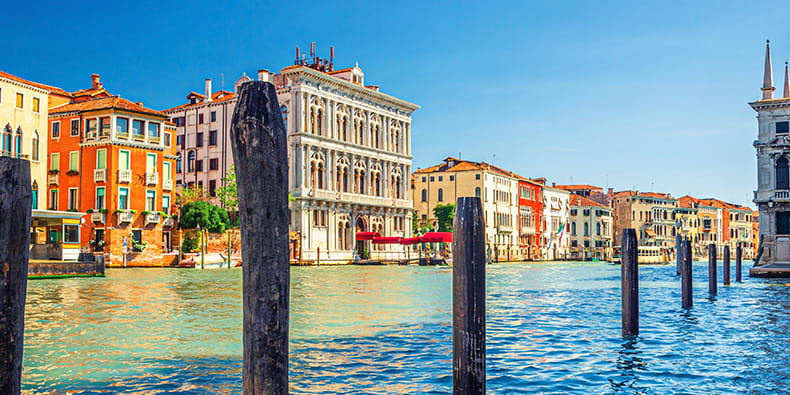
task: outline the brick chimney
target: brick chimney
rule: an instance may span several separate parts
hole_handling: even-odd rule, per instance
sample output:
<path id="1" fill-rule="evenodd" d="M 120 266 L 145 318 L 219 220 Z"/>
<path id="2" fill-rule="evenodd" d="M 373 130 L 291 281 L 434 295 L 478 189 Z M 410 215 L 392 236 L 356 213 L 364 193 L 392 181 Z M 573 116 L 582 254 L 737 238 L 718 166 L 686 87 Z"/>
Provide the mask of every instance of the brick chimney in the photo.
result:
<path id="1" fill-rule="evenodd" d="M 212 92 L 212 81 L 210 78 L 206 78 L 205 81 L 205 96 L 204 101 L 207 102 L 211 102 L 212 100 L 212 96 L 211 98 Z"/>
<path id="2" fill-rule="evenodd" d="M 102 89 L 103 84 L 100 81 L 100 75 L 94 73 L 90 76 L 91 78 L 91 89 L 96 90 Z"/>
<path id="3" fill-rule="evenodd" d="M 270 82 L 270 71 L 266 69 L 259 69 L 258 72 L 258 81 Z"/>

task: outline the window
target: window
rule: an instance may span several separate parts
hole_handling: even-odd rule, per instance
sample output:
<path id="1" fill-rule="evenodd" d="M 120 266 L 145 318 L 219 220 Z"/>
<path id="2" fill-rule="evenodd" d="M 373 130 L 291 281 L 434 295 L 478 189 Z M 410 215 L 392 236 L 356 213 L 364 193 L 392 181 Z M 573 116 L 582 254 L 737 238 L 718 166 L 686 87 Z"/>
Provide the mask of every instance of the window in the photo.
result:
<path id="1" fill-rule="evenodd" d="M 179 146 L 182 150 L 185 146 L 184 145 L 184 137 L 183 135 L 179 135 L 177 136 L 176 145 Z"/>
<path id="2" fill-rule="evenodd" d="M 33 181 L 32 187 L 31 189 L 31 193 L 32 209 L 34 210 L 38 209 L 38 185 L 36 181 Z"/>
<path id="3" fill-rule="evenodd" d="M 438 181 L 441 181 L 439 182 L 443 181 L 443 176 L 438 176 Z"/>
<path id="4" fill-rule="evenodd" d="M 438 189 L 438 194 L 437 201 L 441 202 L 444 201 L 443 198 L 443 189 L 441 188 Z"/>
<path id="5" fill-rule="evenodd" d="M 429 179 L 431 182 L 435 181 L 435 177 L 434 176 L 430 176 Z"/>
<path id="6" fill-rule="evenodd" d="M 172 162 L 167 161 L 163 161 L 163 180 L 171 180 L 172 178 Z"/>
<path id="7" fill-rule="evenodd" d="M 106 149 L 99 149 L 97 150 L 96 163 L 96 169 L 106 169 Z"/>
<path id="8" fill-rule="evenodd" d="M 585 222 L 584 225 L 584 236 L 589 236 L 589 224 Z"/>
<path id="9" fill-rule="evenodd" d="M 79 152 L 77 151 L 72 151 L 74 152 L 70 152 L 69 163 L 69 171 L 79 171 Z"/>
<path id="10" fill-rule="evenodd" d="M 130 168 L 130 151 L 126 150 L 120 150 L 119 153 L 118 166 L 120 170 L 129 170 Z"/>
<path id="11" fill-rule="evenodd" d="M 424 175 L 422 178 L 422 182 L 426 182 L 426 178 Z"/>
<path id="12" fill-rule="evenodd" d="M 572 236 L 576 236 L 577 232 L 576 231 L 576 223 L 574 222 L 572 223 L 571 224 L 571 234 Z"/>
<path id="13" fill-rule="evenodd" d="M 790 133 L 790 122 L 786 121 L 782 122 L 777 122 L 776 125 L 776 133 L 777 135 L 782 134 L 786 134 Z"/>
<path id="14" fill-rule="evenodd" d="M 95 204 L 94 208 L 100 210 L 105 208 L 105 187 L 97 187 L 96 189 L 95 200 Z"/>
<path id="15" fill-rule="evenodd" d="M 787 158 L 783 156 L 777 160 L 775 169 L 776 171 L 776 189 L 790 189 L 790 182 L 789 163 Z"/>
<path id="16" fill-rule="evenodd" d="M 132 137 L 137 138 L 142 138 L 144 137 L 143 132 L 143 121 L 137 120 L 133 120 L 132 123 Z"/>
<path id="17" fill-rule="evenodd" d="M 209 132 L 209 146 L 216 146 L 217 144 L 217 132 L 216 130 L 212 130 L 210 131 Z"/>
<path id="18" fill-rule="evenodd" d="M 63 243 L 79 244 L 79 225 L 75 224 L 63 224 Z"/>
<path id="19" fill-rule="evenodd" d="M 33 98 L 32 105 L 33 103 L 33 112 L 37 112 L 36 113 L 40 112 L 40 99 L 38 98 Z"/>
<path id="20" fill-rule="evenodd" d="M 196 137 L 195 146 L 198 147 L 203 147 L 203 144 L 204 134 L 201 132 L 197 133 L 196 132 Z"/>
<path id="21" fill-rule="evenodd" d="M 50 170 L 59 170 L 60 153 L 52 153 L 50 157 Z"/>
<path id="22" fill-rule="evenodd" d="M 481 189 L 480 187 L 476 187 L 475 190 L 475 197 L 476 197 L 480 198 L 481 196 Z"/>
<path id="23" fill-rule="evenodd" d="M 80 132 L 80 120 L 78 119 L 72 119 L 70 123 L 71 127 L 70 128 L 70 136 L 74 137 L 79 136 Z"/>
<path id="24" fill-rule="evenodd" d="M 454 181 L 455 179 L 454 175 L 450 175 L 449 178 L 450 181 Z"/>
<path id="25" fill-rule="evenodd" d="M 210 180 L 209 183 L 209 194 L 211 197 L 215 197 L 216 195 L 216 180 Z"/>
<path id="26" fill-rule="evenodd" d="M 157 155 L 152 153 L 147 153 L 146 156 L 146 172 L 149 173 L 156 173 L 157 165 Z"/>
<path id="27" fill-rule="evenodd" d="M 423 202 L 427 202 L 427 189 L 422 189 L 421 192 L 421 201 Z"/>
<path id="28" fill-rule="evenodd" d="M 58 210 L 58 190 L 56 189 L 52 189 L 54 190 L 50 190 L 49 196 L 50 200 L 49 209 L 52 210 Z"/>
<path id="29" fill-rule="evenodd" d="M 479 174 L 475 174 L 475 178 L 476 180 L 480 180 L 481 179 L 481 175 Z"/>
<path id="30" fill-rule="evenodd" d="M 203 124 L 204 122 L 204 114 L 199 114 L 198 117 L 198 122 L 199 124 Z"/>
<path id="31" fill-rule="evenodd" d="M 165 132 L 164 135 L 164 144 L 166 147 L 170 147 L 171 145 L 171 133 Z"/>
<path id="32" fill-rule="evenodd" d="M 95 119 L 87 119 L 85 122 L 85 128 L 86 138 L 95 138 L 96 136 L 97 124 L 97 120 Z"/>
<path id="33" fill-rule="evenodd" d="M 217 114 L 216 111 L 212 111 L 210 114 L 210 122 L 216 122 L 217 118 Z"/>
<path id="34" fill-rule="evenodd" d="M 122 136 L 124 137 L 128 136 L 129 119 L 127 118 L 118 117 L 117 119 L 116 117 L 116 133 L 118 136 Z"/>
<path id="35" fill-rule="evenodd" d="M 51 124 L 51 136 L 54 140 L 55 139 L 60 137 L 60 121 L 56 121 Z"/>
<path id="36" fill-rule="evenodd" d="M 188 156 L 187 161 L 187 172 L 194 172 L 195 170 L 195 160 L 196 154 L 195 156 L 195 151 L 189 151 L 187 155 Z"/>
<path id="37" fill-rule="evenodd" d="M 162 210 L 165 214 L 169 214 L 170 200 L 171 199 L 170 196 L 166 195 L 162 197 Z"/>
<path id="38" fill-rule="evenodd" d="M 132 232 L 131 242 L 134 244 L 141 244 L 142 242 L 142 230 L 140 229 L 133 229 Z"/>
<path id="39" fill-rule="evenodd" d="M 590 210 L 588 209 L 584 209 L 583 211 L 583 215 L 585 216 L 589 216 L 590 214 Z"/>
<path id="40" fill-rule="evenodd" d="M 22 153 L 22 133 L 23 135 L 21 128 L 18 128 L 16 134 L 15 139 L 14 137 L 15 153 L 17 158 L 20 158 Z"/>
<path id="41" fill-rule="evenodd" d="M 178 154 L 177 152 L 176 167 L 176 172 L 179 173 L 182 171 L 182 156 L 180 152 Z"/>
<path id="42" fill-rule="evenodd" d="M 118 209 L 125 210 L 129 208 L 129 188 L 125 187 L 121 187 L 120 189 L 119 187 L 118 202 Z"/>
<path id="43" fill-rule="evenodd" d="M 69 188 L 68 191 L 68 210 L 77 210 L 78 206 L 78 188 Z"/>
<path id="44" fill-rule="evenodd" d="M 100 119 L 100 136 L 104 136 L 105 137 L 110 135 L 111 123 L 111 118 L 109 117 L 103 117 L 101 118 Z"/>
<path id="45" fill-rule="evenodd" d="M 21 93 L 16 93 L 16 107 L 22 109 L 23 107 L 23 101 L 24 95 Z"/>
<path id="46" fill-rule="evenodd" d="M 32 151 L 31 153 L 33 162 L 34 161 L 39 161 L 40 158 L 39 153 L 40 148 L 39 141 L 39 135 L 37 131 L 33 131 L 32 146 Z"/>
<path id="47" fill-rule="evenodd" d="M 195 171 L 199 172 L 202 171 L 203 171 L 203 160 L 198 160 L 196 161 L 195 162 Z"/>
<path id="48" fill-rule="evenodd" d="M 147 190 L 146 193 L 146 210 L 149 211 L 156 211 L 155 198 L 156 200 L 156 192 L 152 190 Z"/>
<path id="49" fill-rule="evenodd" d="M 287 106 L 283 105 L 280 108 L 281 113 L 284 126 L 286 131 L 288 130 L 288 111 Z"/>
<path id="50" fill-rule="evenodd" d="M 149 122 L 148 125 L 148 137 L 149 139 L 158 141 L 160 138 L 160 125 L 159 123 Z"/>
<path id="51" fill-rule="evenodd" d="M 213 158 L 209 160 L 209 170 L 218 170 L 218 160 L 217 158 Z"/>

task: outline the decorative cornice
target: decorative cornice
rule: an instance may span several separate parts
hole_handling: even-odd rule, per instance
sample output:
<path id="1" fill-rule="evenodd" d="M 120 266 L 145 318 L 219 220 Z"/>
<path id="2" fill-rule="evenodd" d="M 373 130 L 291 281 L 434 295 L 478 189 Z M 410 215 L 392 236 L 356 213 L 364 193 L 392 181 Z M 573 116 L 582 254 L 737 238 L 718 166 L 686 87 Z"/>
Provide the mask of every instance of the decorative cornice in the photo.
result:
<path id="1" fill-rule="evenodd" d="M 131 142 L 119 140 L 100 140 L 96 141 L 90 141 L 86 142 L 84 141 L 79 144 L 82 147 L 89 147 L 107 145 L 114 145 L 133 148 L 137 148 L 153 150 L 158 151 L 164 151 L 166 147 L 142 143 Z"/>
<path id="2" fill-rule="evenodd" d="M 0 77 L 0 82 L 4 82 L 13 85 L 17 86 L 36 91 L 39 93 L 44 93 L 42 94 L 49 95 L 49 91 L 39 87 L 32 85 L 27 84 L 14 80 L 2 77 Z"/>

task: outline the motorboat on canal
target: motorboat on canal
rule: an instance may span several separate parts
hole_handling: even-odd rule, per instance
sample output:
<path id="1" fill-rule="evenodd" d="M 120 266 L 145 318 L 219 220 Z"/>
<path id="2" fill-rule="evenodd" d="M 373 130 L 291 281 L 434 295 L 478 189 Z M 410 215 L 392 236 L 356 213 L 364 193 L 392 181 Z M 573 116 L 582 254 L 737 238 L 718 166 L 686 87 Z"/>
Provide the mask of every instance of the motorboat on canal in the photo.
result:
<path id="1" fill-rule="evenodd" d="M 637 251 L 637 258 L 638 264 L 667 264 L 671 262 L 672 258 L 672 250 L 664 247 L 654 246 L 638 246 Z M 621 264 L 622 254 L 621 247 L 614 247 L 613 264 Z"/>

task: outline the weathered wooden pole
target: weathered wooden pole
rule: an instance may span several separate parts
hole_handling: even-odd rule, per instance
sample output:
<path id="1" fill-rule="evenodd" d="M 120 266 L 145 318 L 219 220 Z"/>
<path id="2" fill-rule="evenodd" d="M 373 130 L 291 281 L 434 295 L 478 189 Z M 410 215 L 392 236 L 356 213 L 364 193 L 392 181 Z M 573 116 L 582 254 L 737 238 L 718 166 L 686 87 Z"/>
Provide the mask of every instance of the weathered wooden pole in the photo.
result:
<path id="1" fill-rule="evenodd" d="M 723 285 L 730 285 L 730 270 L 731 272 L 730 263 L 730 245 L 725 245 L 723 251 Z"/>
<path id="2" fill-rule="evenodd" d="M 708 276 L 709 294 L 717 294 L 717 263 L 716 265 L 717 257 L 716 247 L 715 243 L 711 243 L 708 247 Z"/>
<path id="3" fill-rule="evenodd" d="M 454 236 L 453 249 L 453 394 L 484 394 L 486 386 L 485 357 L 485 284 L 486 278 L 485 267 L 486 263 L 485 230 L 481 201 L 479 197 L 459 197 L 457 202 L 453 228 Z"/>
<path id="4" fill-rule="evenodd" d="M 628 228 L 623 230 L 622 243 L 621 277 L 622 299 L 622 337 L 635 336 L 639 334 L 639 307 L 638 284 L 638 276 L 637 237 L 634 229 Z"/>
<path id="5" fill-rule="evenodd" d="M 736 267 L 735 281 L 737 282 L 741 282 L 742 280 L 742 248 L 739 242 L 736 248 L 735 269 Z"/>
<path id="6" fill-rule="evenodd" d="M 681 274 L 682 308 L 687 309 L 691 308 L 693 305 L 693 299 L 692 280 L 693 282 L 692 271 L 693 268 L 692 261 L 691 243 L 687 237 L 686 239 L 682 240 L 681 252 L 682 256 L 681 269 Z"/>
<path id="7" fill-rule="evenodd" d="M 675 254 L 676 252 L 676 275 L 681 275 L 681 255 L 682 241 L 682 237 L 679 231 L 676 235 Z"/>
<path id="8" fill-rule="evenodd" d="M 243 263 L 243 346 L 243 394 L 288 394 L 288 350 L 290 269 L 289 264 L 288 173 L 286 133 L 274 86 L 269 82 L 253 81 L 241 85 L 231 124 L 231 139 L 237 178 Z"/>
<path id="9" fill-rule="evenodd" d="M 0 394 L 19 394 L 21 390 L 21 379 L 23 356 L 24 318 L 29 253 L 32 199 L 30 168 L 30 163 L 25 160 L 6 157 L 0 157 Z"/>

